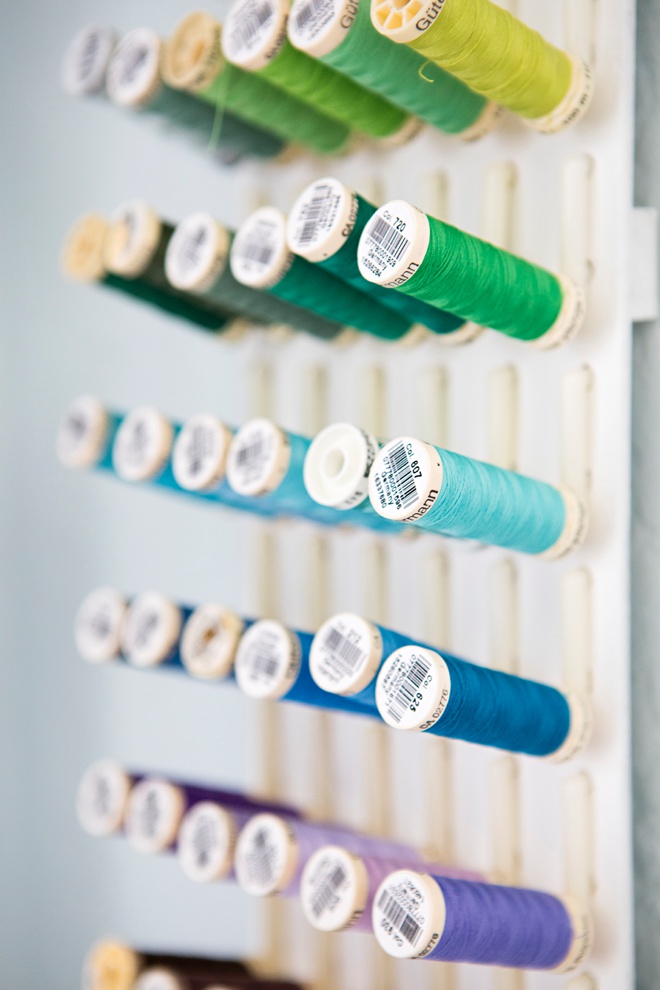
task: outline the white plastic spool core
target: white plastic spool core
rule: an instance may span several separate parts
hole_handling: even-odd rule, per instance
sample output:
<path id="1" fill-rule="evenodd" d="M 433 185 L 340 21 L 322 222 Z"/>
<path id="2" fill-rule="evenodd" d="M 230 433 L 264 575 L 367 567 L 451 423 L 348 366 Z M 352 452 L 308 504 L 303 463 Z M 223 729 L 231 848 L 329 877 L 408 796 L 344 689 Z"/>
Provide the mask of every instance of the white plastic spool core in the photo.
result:
<path id="1" fill-rule="evenodd" d="M 374 679 L 382 658 L 383 644 L 379 629 L 355 613 L 338 613 L 324 622 L 315 634 L 310 651 L 310 671 L 316 684 L 329 693 L 346 696 L 355 695 L 368 686 Z"/>
<path id="2" fill-rule="evenodd" d="M 158 246 L 162 229 L 162 221 L 146 201 L 136 199 L 120 205 L 113 215 L 106 239 L 105 250 L 105 262 L 108 270 L 125 278 L 137 278 L 145 271 L 152 260 Z"/>
<path id="3" fill-rule="evenodd" d="M 255 815 L 244 827 L 238 837 L 235 858 L 235 868 L 238 881 L 241 888 L 251 895 L 260 897 L 274 894 L 285 889 L 294 877 L 298 861 L 298 846 L 294 835 L 284 819 L 269 813 Z"/>
<path id="4" fill-rule="evenodd" d="M 369 881 L 365 865 L 360 858 L 353 855 L 340 846 L 325 846 L 313 853 L 306 863 L 301 877 L 300 901 L 305 916 L 311 925 L 319 931 L 334 932 L 349 928 L 363 913 L 368 899 Z"/>
<path id="5" fill-rule="evenodd" d="M 95 761 L 84 773 L 78 788 L 76 799 L 76 809 L 79 823 L 88 834 L 99 837 L 111 835 L 119 831 L 124 824 L 132 782 L 130 775 L 116 762 L 110 759 Z"/>
<path id="6" fill-rule="evenodd" d="M 353 508 L 363 503 L 368 497 L 368 482 L 369 474 L 379 448 L 377 440 L 370 434 L 348 423 L 338 423 L 324 428 L 313 440 L 304 459 L 303 480 L 308 493 L 318 504 L 344 510 Z"/>
<path id="7" fill-rule="evenodd" d="M 268 65 L 280 52 L 286 40 L 289 8 L 287 0 L 236 0 L 229 9 L 222 33 L 222 50 L 228 61 L 247 71 L 257 71 Z"/>
<path id="8" fill-rule="evenodd" d="M 439 886 L 432 877 L 409 870 L 398 870 L 385 879 L 376 892 L 372 911 L 373 929 L 377 940 L 383 950 L 391 956 L 401 959 L 422 958 L 430 953 L 440 940 L 444 929 L 446 917 L 445 901 Z"/>
<path id="9" fill-rule="evenodd" d="M 289 213 L 287 223 L 287 243 L 290 250 L 311 262 L 317 263 L 335 255 L 343 246 L 353 229 L 357 215 L 357 198 L 342 181 L 332 177 L 325 177 L 308 185 L 296 200 Z"/>
<path id="10" fill-rule="evenodd" d="M 259 209 L 251 214 L 238 230 L 235 236 L 230 253 L 230 264 L 232 273 L 239 282 L 252 288 L 265 289 L 272 287 L 282 280 L 293 260 L 293 255 L 286 243 L 286 218 L 283 212 L 273 207 L 268 206 Z"/>
<path id="11" fill-rule="evenodd" d="M 208 213 L 198 212 L 184 219 L 176 226 L 168 245 L 165 257 L 165 271 L 169 282 L 178 289 L 198 294 L 202 294 L 211 288 L 225 269 L 229 250 L 230 237 L 228 231 Z"/>
<path id="12" fill-rule="evenodd" d="M 162 42 L 158 34 L 149 28 L 137 28 L 124 35 L 119 42 L 109 63 L 107 74 L 107 92 L 112 102 L 125 107 L 138 108 L 146 106 L 155 98 L 162 86 L 160 67 L 161 62 Z"/>
<path id="13" fill-rule="evenodd" d="M 77 398 L 70 404 L 58 430 L 56 445 L 58 459 L 64 466 L 74 469 L 83 469 L 91 467 L 101 460 L 107 448 L 110 419 L 106 409 L 95 396 L 85 395 Z"/>
<path id="14" fill-rule="evenodd" d="M 133 789 L 129 798 L 126 822 L 126 833 L 128 841 L 139 853 L 152 854 L 162 852 L 172 846 L 176 838 L 185 809 L 185 799 L 183 791 L 178 786 L 157 778 L 150 778 L 140 781 Z"/>
<path id="15" fill-rule="evenodd" d="M 174 443 L 172 454 L 172 470 L 176 481 L 184 490 L 198 492 L 209 492 L 217 488 L 225 477 L 228 453 L 233 433 L 228 426 L 211 414 L 199 414 L 188 419 L 183 425 Z"/>
<path id="16" fill-rule="evenodd" d="M 218 881 L 228 876 L 232 869 L 234 850 L 237 834 L 236 824 L 230 812 L 217 803 L 206 801 L 195 804 L 185 815 L 178 833 L 177 846 L 178 861 L 184 874 L 194 882 L 205 883 Z"/>
<path id="17" fill-rule="evenodd" d="M 117 34 L 113 28 L 99 24 L 89 24 L 76 33 L 67 47 L 61 67 L 61 84 L 67 95 L 79 97 L 86 96 L 101 92 L 104 88 L 108 66 L 117 41 Z"/>
<path id="18" fill-rule="evenodd" d="M 96 664 L 106 663 L 116 659 L 120 655 L 122 625 L 127 608 L 126 596 L 116 589 L 109 587 L 102 587 L 94 590 L 85 598 L 76 615 L 74 633 L 77 650 L 86 661 Z"/>
<path id="19" fill-rule="evenodd" d="M 180 635 L 182 622 L 181 610 L 174 602 L 158 592 L 145 592 L 136 597 L 126 612 L 121 635 L 122 650 L 129 664 L 142 668 L 158 666 L 170 656 L 176 645 Z"/>
<path id="20" fill-rule="evenodd" d="M 285 476 L 290 463 L 291 448 L 287 435 L 273 421 L 263 418 L 258 418 L 249 421 L 236 433 L 230 445 L 227 463 L 227 480 L 234 491 L 243 496 L 254 497 L 266 495 L 276 490 Z"/>
<path id="21" fill-rule="evenodd" d="M 261 620 L 254 623 L 241 638 L 236 655 L 235 673 L 239 688 L 247 695 L 254 698 L 269 699 L 277 699 L 285 696 L 297 679 L 301 664 L 301 646 L 298 637 L 281 623 L 274 620 Z"/>
<path id="22" fill-rule="evenodd" d="M 181 638 L 180 651 L 183 664 L 191 675 L 200 679 L 223 679 L 229 676 L 232 670 L 238 644 L 244 628 L 244 622 L 236 613 L 216 603 L 207 603 L 198 607 L 190 616 L 185 624 Z"/>
<path id="23" fill-rule="evenodd" d="M 124 481 L 137 482 L 151 480 L 158 476 L 164 468 L 171 451 L 173 436 L 173 427 L 160 412 L 151 407 L 143 406 L 130 411 L 123 421 L 117 432 L 113 447 L 112 460 L 116 472 Z"/>

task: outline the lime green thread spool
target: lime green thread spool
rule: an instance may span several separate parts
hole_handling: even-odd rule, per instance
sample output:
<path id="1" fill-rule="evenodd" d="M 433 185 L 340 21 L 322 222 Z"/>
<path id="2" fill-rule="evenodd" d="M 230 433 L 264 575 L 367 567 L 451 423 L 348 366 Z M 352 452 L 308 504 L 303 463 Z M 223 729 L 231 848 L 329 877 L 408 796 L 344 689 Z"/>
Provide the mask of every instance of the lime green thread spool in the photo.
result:
<path id="1" fill-rule="evenodd" d="M 287 37 L 289 0 L 235 0 L 229 12 L 222 34 L 223 52 L 227 60 L 245 70 L 257 74 L 296 98 L 359 132 L 374 138 L 394 138 L 412 133 L 418 126 L 404 110 L 293 47 Z"/>
<path id="2" fill-rule="evenodd" d="M 294 46 L 394 103 L 428 124 L 451 134 L 458 134 L 464 139 L 475 139 L 490 130 L 499 114 L 498 107 L 435 64 L 430 63 L 408 46 L 398 45 L 375 30 L 370 19 L 369 0 L 295 0 L 288 20 L 288 37 Z"/>
<path id="3" fill-rule="evenodd" d="M 177 226 L 167 248 L 165 268 L 168 279 L 176 288 L 202 300 L 208 300 L 234 308 L 244 316 L 269 324 L 282 324 L 324 339 L 335 339 L 343 333 L 343 327 L 335 321 L 310 313 L 272 295 L 245 285 L 234 279 L 228 260 L 234 235 L 207 213 L 196 213 L 186 218 Z"/>
<path id="4" fill-rule="evenodd" d="M 274 207 L 264 207 L 254 212 L 237 231 L 231 251 L 230 262 L 233 275 L 238 281 L 256 288 L 264 289 L 293 304 L 356 329 L 387 340 L 399 340 L 410 330 L 410 321 L 366 296 L 356 289 L 290 252 L 286 242 L 286 216 Z"/>
<path id="5" fill-rule="evenodd" d="M 195 93 L 199 97 L 285 140 L 303 145 L 320 154 L 336 154 L 346 150 L 351 134 L 348 127 L 322 114 L 262 79 L 230 64 L 223 57 L 221 47 L 221 25 L 209 13 L 195 12 L 180 21 L 168 43 L 163 63 L 163 73 L 166 82 L 173 87 Z"/>
<path id="6" fill-rule="evenodd" d="M 425 58 L 433 61 L 462 80 L 473 89 L 522 116 L 531 126 L 548 133 L 557 131 L 578 119 L 587 109 L 592 93 L 592 77 L 588 66 L 547 42 L 542 36 L 489 0 L 372 0 L 371 17 L 376 29 L 391 40 L 408 45 Z"/>
<path id="7" fill-rule="evenodd" d="M 573 282 L 460 230 L 431 217 L 402 200 L 394 200 L 379 208 L 363 231 L 358 248 L 358 262 L 361 274 L 370 281 L 413 296 L 463 318 L 544 349 L 559 346 L 577 333 L 584 319 L 585 308 L 582 292 Z"/>

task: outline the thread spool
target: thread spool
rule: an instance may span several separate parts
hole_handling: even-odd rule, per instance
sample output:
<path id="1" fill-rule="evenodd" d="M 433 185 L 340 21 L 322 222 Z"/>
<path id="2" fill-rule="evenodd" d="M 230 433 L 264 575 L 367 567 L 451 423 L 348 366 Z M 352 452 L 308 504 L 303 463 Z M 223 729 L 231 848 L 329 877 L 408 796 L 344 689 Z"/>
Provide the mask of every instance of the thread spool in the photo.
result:
<path id="1" fill-rule="evenodd" d="M 211 148 L 223 164 L 232 164 L 247 156 L 262 158 L 275 158 L 284 151 L 284 141 L 227 113 L 223 115 L 219 132 L 216 127 L 216 109 L 188 93 L 168 87 L 162 79 L 163 42 L 157 33 L 147 28 L 138 28 L 123 35 L 110 60 L 107 73 L 107 91 L 109 97 L 115 104 L 163 119 L 166 124 L 184 131 L 206 150 Z"/>
<path id="2" fill-rule="evenodd" d="M 96 397 L 89 395 L 82 395 L 71 402 L 59 426 L 56 441 L 56 450 L 58 458 L 65 467 L 80 470 L 94 467 L 101 468 L 110 466 L 110 453 L 121 418 L 116 414 L 105 408 Z"/>
<path id="3" fill-rule="evenodd" d="M 393 521 L 406 521 L 429 531 L 461 539 L 468 539 L 555 559 L 567 553 L 584 540 L 587 524 L 587 510 L 574 493 L 502 468 L 436 447 L 411 437 L 401 437 L 387 443 L 376 456 L 369 478 L 369 497 L 376 512 Z"/>
<path id="4" fill-rule="evenodd" d="M 249 72 L 255 73 L 286 92 L 353 130 L 375 138 L 398 138 L 411 132 L 411 118 L 403 110 L 292 46 L 287 37 L 288 0 L 235 0 L 228 13 L 222 36 L 223 53 L 230 62 Z"/>
<path id="5" fill-rule="evenodd" d="M 312 677 L 309 664 L 310 650 L 313 638 L 312 634 L 291 630 L 276 620 L 262 619 L 254 623 L 242 636 L 237 650 L 235 670 L 238 686 L 249 697 L 274 700 L 290 701 L 325 710 L 336 710 L 365 715 L 364 709 L 349 699 L 330 694 L 320 689 Z"/>
<path id="6" fill-rule="evenodd" d="M 403 0 L 372 0 L 371 15 L 374 28 L 395 42 L 407 44 L 423 57 L 435 62 L 478 92 L 520 115 L 535 129 L 548 133 L 556 132 L 579 119 L 587 109 L 592 95 L 592 75 L 586 63 L 563 52 L 490 0 Z"/>
<path id="7" fill-rule="evenodd" d="M 316 316 L 312 317 L 304 310 L 272 295 L 249 287 L 236 280 L 227 262 L 234 235 L 207 213 L 196 213 L 179 223 L 168 246 L 165 261 L 165 270 L 170 283 L 178 289 L 191 294 L 196 298 L 207 299 L 222 306 L 230 306 L 245 317 L 267 324 L 285 324 L 294 329 L 312 333 L 327 340 L 339 336 L 344 328 L 335 321 Z"/>
<path id="8" fill-rule="evenodd" d="M 180 650 L 180 643 L 183 626 L 192 614 L 192 609 L 176 605 L 172 600 L 157 592 L 150 591 L 138 595 L 131 603 L 126 612 L 121 629 L 121 652 L 131 666 L 140 668 L 167 667 L 183 668 L 183 662 Z"/>
<path id="9" fill-rule="evenodd" d="M 313 852 L 325 845 L 339 845 L 353 852 L 384 858 L 406 854 L 413 862 L 422 863 L 422 856 L 411 847 L 389 840 L 372 838 L 338 826 L 287 819 L 273 814 L 259 814 L 250 819 L 239 835 L 236 846 L 235 869 L 238 882 L 242 889 L 253 896 L 261 897 L 276 894 L 293 896 L 299 893 L 303 868 Z"/>
<path id="10" fill-rule="evenodd" d="M 236 116 L 256 125 L 288 142 L 302 145 L 322 155 L 341 153 L 348 144 L 350 133 L 346 126 L 334 121 L 262 79 L 226 62 L 221 51 L 221 25 L 212 15 L 202 12 L 194 12 L 179 21 L 168 43 L 163 64 L 164 79 L 169 85 L 195 93 L 198 97 L 211 103 L 222 111 L 228 110 Z"/>
<path id="11" fill-rule="evenodd" d="M 84 964 L 82 983 L 86 990 L 134 990 L 136 981 L 145 970 L 158 967 L 185 979 L 204 977 L 209 983 L 213 981 L 248 986 L 252 975 L 244 963 L 233 960 L 217 960 L 136 949 L 113 939 L 103 939 L 91 947 Z"/>
<path id="12" fill-rule="evenodd" d="M 544 892 L 433 876 L 402 869 L 394 873 L 382 883 L 376 895 L 373 911 L 373 929 L 379 944 L 388 954 L 397 957 L 497 965 L 509 968 L 567 971 L 580 964 L 588 953 L 591 940 L 591 925 L 588 916 L 565 901 Z"/>
<path id="13" fill-rule="evenodd" d="M 115 473 L 123 480 L 133 483 L 160 480 L 168 469 L 171 450 L 175 435 L 175 431 L 171 423 L 157 410 L 149 406 L 140 406 L 130 411 L 123 419 L 116 433 L 112 453 L 112 461 Z"/>
<path id="14" fill-rule="evenodd" d="M 78 97 L 88 97 L 102 93 L 105 86 L 107 70 L 118 39 L 116 31 L 107 25 L 97 24 L 89 24 L 76 33 L 67 46 L 61 67 L 60 76 L 62 87 L 67 95 Z"/>
<path id="15" fill-rule="evenodd" d="M 86 283 L 97 283 L 142 301 L 174 317 L 185 320 L 204 330 L 214 332 L 231 331 L 233 315 L 228 313 L 221 314 L 218 309 L 212 310 L 170 287 L 164 288 L 144 282 L 140 277 L 123 277 L 108 270 L 105 259 L 105 252 L 110 226 L 109 222 L 101 215 L 90 213 L 80 218 L 66 236 L 61 262 L 63 273 L 74 281 Z"/>
<path id="16" fill-rule="evenodd" d="M 118 659 L 121 652 L 121 632 L 128 605 L 126 596 L 116 589 L 108 587 L 100 587 L 91 592 L 84 600 L 75 617 L 74 636 L 77 650 L 86 661 L 93 664 L 104 664 Z"/>
<path id="17" fill-rule="evenodd" d="M 290 252 L 286 242 L 286 216 L 274 207 L 264 207 L 251 214 L 238 230 L 232 246 L 230 261 L 232 272 L 238 281 L 255 288 L 264 289 L 281 298 L 312 312 L 383 339 L 399 340 L 409 332 L 410 324 L 408 320 L 302 258 Z"/>
<path id="18" fill-rule="evenodd" d="M 565 343 L 577 333 L 585 317 L 584 295 L 577 285 L 563 275 L 558 275 L 426 214 L 402 200 L 393 200 L 378 209 L 363 231 L 358 248 L 359 273 L 369 281 L 412 296 L 478 325 L 482 325 L 545 350 Z"/>
<path id="19" fill-rule="evenodd" d="M 397 870 L 412 866 L 404 855 L 397 860 L 354 855 L 340 846 L 324 846 L 312 854 L 305 864 L 301 880 L 300 898 L 303 911 L 309 923 L 319 931 L 334 932 L 347 930 L 372 933 L 372 909 L 376 893 L 381 884 L 389 875 Z M 478 874 L 437 864 L 427 868 L 435 874 L 463 879 L 482 880 Z"/>
<path id="20" fill-rule="evenodd" d="M 297 990 L 301 990 L 299 985 L 281 980 L 263 980 L 254 978 L 229 980 L 225 977 L 221 985 L 216 982 L 209 984 L 207 975 L 185 973 L 185 976 L 169 967 L 159 966 L 143 971 L 131 990 L 234 990 Z"/>
<path id="21" fill-rule="evenodd" d="M 194 677 L 204 680 L 225 680 L 233 677 L 236 653 L 241 636 L 252 624 L 252 620 L 242 618 L 232 611 L 216 603 L 206 603 L 193 611 L 185 625 L 181 640 L 181 660 L 186 670 Z"/>
<path id="22" fill-rule="evenodd" d="M 294 0 L 288 22 L 288 37 L 294 46 L 357 82 L 434 127 L 467 140 L 480 137 L 492 128 L 498 116 L 497 106 L 472 90 L 454 76 L 428 61 L 407 46 L 397 45 L 374 29 L 371 20 L 368 0 L 331 0 L 323 4 L 309 0 Z"/>
<path id="23" fill-rule="evenodd" d="M 358 267 L 357 254 L 360 238 L 365 227 L 377 209 L 352 191 L 337 178 L 327 177 L 315 181 L 305 188 L 294 204 L 289 214 L 287 228 L 287 242 L 290 250 L 373 298 L 381 304 L 396 311 L 409 322 L 409 330 L 402 343 L 413 343 L 425 335 L 425 329 L 453 339 L 455 334 L 462 339 L 466 336 L 466 327 L 461 319 L 409 296 L 394 292 L 363 278 Z"/>
<path id="24" fill-rule="evenodd" d="M 97 837 L 104 837 L 121 832 L 124 828 L 130 791 L 140 777 L 130 773 L 116 761 L 103 759 L 95 762 L 88 767 L 80 781 L 76 797 L 76 810 L 79 823 L 87 834 Z"/>

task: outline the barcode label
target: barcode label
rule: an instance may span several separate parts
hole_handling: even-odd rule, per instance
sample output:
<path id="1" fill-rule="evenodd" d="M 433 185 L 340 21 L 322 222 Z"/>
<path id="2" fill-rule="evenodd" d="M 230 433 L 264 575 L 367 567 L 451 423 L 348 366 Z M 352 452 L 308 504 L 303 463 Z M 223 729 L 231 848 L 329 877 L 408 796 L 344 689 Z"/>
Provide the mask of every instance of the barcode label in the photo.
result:
<path id="1" fill-rule="evenodd" d="M 250 877 L 250 882 L 261 887 L 267 887 L 273 882 L 275 871 L 274 867 L 276 850 L 270 838 L 269 830 L 261 827 L 254 835 L 247 858 Z"/>
<path id="2" fill-rule="evenodd" d="M 378 907 L 381 911 L 383 916 L 393 927 L 411 946 L 415 946 L 420 936 L 421 926 L 402 904 L 385 888 L 378 901 Z"/>
<path id="3" fill-rule="evenodd" d="M 291 19 L 290 30 L 304 40 L 313 40 L 334 17 L 340 6 L 335 0 L 307 0 L 301 4 L 296 4 Z"/>
<path id="4" fill-rule="evenodd" d="M 270 680 L 278 673 L 279 667 L 279 660 L 273 650 L 266 645 L 262 647 L 259 643 L 251 650 L 250 659 L 250 680 L 254 681 L 263 680 Z"/>
<path id="5" fill-rule="evenodd" d="M 254 236 L 240 239 L 236 247 L 236 252 L 241 259 L 265 267 L 269 266 L 273 259 L 275 254 L 276 248 L 273 243 L 265 243 L 258 235 L 257 231 Z"/>
<path id="6" fill-rule="evenodd" d="M 195 426 L 189 432 L 187 445 L 185 449 L 187 457 L 187 472 L 192 478 L 196 478 L 201 472 L 209 456 L 213 454 L 213 441 L 209 430 L 202 426 Z"/>
<path id="7" fill-rule="evenodd" d="M 393 268 L 399 263 L 405 251 L 409 249 L 411 242 L 404 234 L 380 215 L 376 215 L 369 227 L 367 237 L 371 250 L 380 261 Z"/>
<path id="8" fill-rule="evenodd" d="M 83 46 L 80 52 L 80 61 L 78 65 L 78 77 L 81 83 L 91 76 L 96 67 L 96 59 L 101 49 L 102 41 L 102 36 L 100 32 L 91 30 L 85 37 Z"/>
<path id="9" fill-rule="evenodd" d="M 159 626 L 160 616 L 158 612 L 154 610 L 139 615 L 132 625 L 132 629 L 133 633 L 130 645 L 131 649 L 141 649 L 146 646 Z"/>
<path id="10" fill-rule="evenodd" d="M 305 210 L 303 222 L 296 236 L 297 245 L 304 247 L 316 239 L 321 222 L 325 215 L 327 207 L 332 198 L 332 188 L 328 185 L 317 185 L 315 193 Z"/>
<path id="11" fill-rule="evenodd" d="M 387 713 L 394 723 L 399 724 L 404 715 L 415 701 L 421 687 L 431 668 L 430 663 L 422 657 L 417 657 L 413 662 L 407 674 L 387 708 Z"/>
<path id="12" fill-rule="evenodd" d="M 343 676 L 353 673 L 365 656 L 364 650 L 357 644 L 335 627 L 331 627 L 325 636 L 324 645 L 330 652 L 335 662 L 340 659 L 343 663 L 338 665 L 338 675 Z"/>
<path id="13" fill-rule="evenodd" d="M 273 20 L 275 13 L 273 6 L 268 2 L 246 4 L 232 19 L 232 23 L 229 40 L 232 51 L 238 52 L 242 49 L 251 50 L 263 31 Z"/>
<path id="14" fill-rule="evenodd" d="M 195 229 L 187 232 L 186 236 L 181 238 L 178 244 L 178 249 L 176 253 L 177 273 L 179 277 L 184 277 L 192 270 L 196 269 L 200 262 L 200 251 L 206 244 L 208 240 L 208 230 L 205 225 L 201 225 Z"/>
<path id="15" fill-rule="evenodd" d="M 261 461 L 264 455 L 265 447 L 261 433 L 257 433 L 246 440 L 246 441 L 238 450 L 236 456 L 237 464 L 242 468 L 246 470 L 251 470 Z"/>
<path id="16" fill-rule="evenodd" d="M 413 505 L 418 497 L 418 492 L 410 461 L 404 443 L 400 443 L 388 452 L 392 477 L 392 486 L 397 503 L 402 508 L 407 508 Z"/>
<path id="17" fill-rule="evenodd" d="M 346 872 L 342 866 L 338 865 L 330 874 L 324 877 L 323 881 L 313 896 L 310 907 L 314 918 L 318 918 L 326 911 L 332 912 L 339 902 L 338 891 L 345 886 L 348 878 Z"/>
<path id="18" fill-rule="evenodd" d="M 138 74 L 144 67 L 150 55 L 150 49 L 145 45 L 132 44 L 123 50 L 119 64 L 117 84 L 121 86 L 133 84 Z"/>

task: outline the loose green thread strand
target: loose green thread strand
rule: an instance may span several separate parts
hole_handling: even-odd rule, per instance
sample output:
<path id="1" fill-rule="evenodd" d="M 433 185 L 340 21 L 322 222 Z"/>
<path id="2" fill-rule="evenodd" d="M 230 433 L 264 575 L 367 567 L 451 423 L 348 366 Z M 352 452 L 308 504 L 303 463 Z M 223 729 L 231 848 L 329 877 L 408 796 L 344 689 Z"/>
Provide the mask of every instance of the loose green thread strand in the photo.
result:
<path id="1" fill-rule="evenodd" d="M 413 50 L 454 75 L 474 90 L 528 119 L 543 117 L 556 109 L 568 93 L 572 78 L 572 63 L 567 54 L 548 42 L 538 33 L 489 0 L 445 0 L 445 5 L 430 28 L 408 43 Z M 379 0 L 373 0 L 373 10 L 377 9 Z"/>
<path id="2" fill-rule="evenodd" d="M 407 46 L 398 45 L 375 30 L 371 21 L 369 10 L 369 0 L 356 0 L 356 12 L 353 24 L 339 46 L 321 58 L 323 62 L 360 83 L 365 87 L 384 96 L 396 105 L 415 115 L 425 122 L 450 134 L 457 134 L 471 127 L 482 114 L 487 104 L 487 99 L 471 90 L 462 82 L 432 62 L 423 58 Z M 425 67 L 432 63 L 435 68 L 430 77 L 424 74 Z"/>
<path id="3" fill-rule="evenodd" d="M 199 97 L 215 105 L 234 113 L 239 117 L 278 136 L 284 140 L 302 144 L 320 154 L 331 154 L 339 152 L 346 144 L 350 136 L 349 128 L 325 116 L 256 75 L 248 73 L 226 62 L 211 84 L 197 93 Z"/>
<path id="4" fill-rule="evenodd" d="M 563 301 L 563 290 L 557 277 L 547 270 L 429 216 L 430 238 L 424 261 L 410 279 L 395 290 L 424 301 L 463 318 L 521 340 L 536 340 L 549 330 L 559 315 Z"/>

